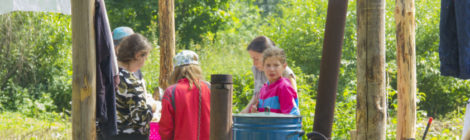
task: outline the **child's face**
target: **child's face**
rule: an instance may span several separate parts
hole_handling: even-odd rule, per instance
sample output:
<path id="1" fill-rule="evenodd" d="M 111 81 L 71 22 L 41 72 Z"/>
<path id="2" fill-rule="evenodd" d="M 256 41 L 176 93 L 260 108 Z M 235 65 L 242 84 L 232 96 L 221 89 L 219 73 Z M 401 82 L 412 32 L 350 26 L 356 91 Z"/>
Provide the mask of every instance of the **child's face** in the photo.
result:
<path id="1" fill-rule="evenodd" d="M 149 52 L 147 51 L 142 51 L 138 52 L 135 56 L 135 58 L 134 63 L 136 64 L 136 68 L 137 66 L 139 70 L 141 68 L 144 66 L 146 60 L 147 60 Z"/>
<path id="2" fill-rule="evenodd" d="M 263 57 L 262 53 L 257 52 L 255 51 L 249 50 L 248 52 L 253 61 L 253 64 L 258 70 L 263 71 L 262 58 Z"/>
<path id="3" fill-rule="evenodd" d="M 278 58 L 274 57 L 268 57 L 264 62 L 263 67 L 265 74 L 268 79 L 269 82 L 272 83 L 278 80 L 281 76 L 285 69 L 287 65 L 287 64 L 284 63 L 284 64 L 280 62 Z"/>

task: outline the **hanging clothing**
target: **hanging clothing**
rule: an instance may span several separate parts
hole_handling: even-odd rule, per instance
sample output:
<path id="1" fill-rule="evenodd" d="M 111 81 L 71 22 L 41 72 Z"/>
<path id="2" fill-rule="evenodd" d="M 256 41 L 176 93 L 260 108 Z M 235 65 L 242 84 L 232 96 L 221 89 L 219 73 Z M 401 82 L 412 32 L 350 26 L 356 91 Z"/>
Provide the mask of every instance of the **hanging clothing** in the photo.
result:
<path id="1" fill-rule="evenodd" d="M 268 83 L 263 86 L 260 91 L 259 95 L 258 110 L 259 112 L 263 112 L 265 111 L 265 107 L 270 107 L 270 112 L 281 113 L 285 114 L 300 115 L 299 107 L 298 102 L 297 93 L 292 86 L 289 80 L 289 79 L 281 77 L 280 79 L 273 83 Z"/>
<path id="2" fill-rule="evenodd" d="M 189 88 L 189 80 L 185 78 L 179 80 L 176 85 L 172 85 L 166 89 L 164 95 L 162 99 L 162 115 L 159 123 L 160 127 L 159 129 L 159 133 L 162 139 L 167 140 L 209 140 L 210 124 L 210 88 L 208 83 L 204 82 L 200 82 L 201 87 L 200 91 L 194 84 L 190 90 Z"/>
<path id="3" fill-rule="evenodd" d="M 441 0 L 440 32 L 439 53 L 440 61 L 441 63 L 440 67 L 441 75 L 446 76 L 450 76 L 462 79 L 470 79 L 470 1 L 466 0 Z M 470 103 L 467 103 L 465 116 L 464 119 L 464 125 L 462 133 L 462 138 L 463 140 L 470 126 Z"/>
<path id="4" fill-rule="evenodd" d="M 462 79 L 470 79 L 470 5 L 470 1 L 466 0 L 441 0 L 440 34 L 439 54 L 441 65 L 440 64 L 441 75 L 446 76 L 450 76 Z"/>
<path id="5" fill-rule="evenodd" d="M 115 79 L 118 78 L 118 73 L 117 64 L 111 32 L 106 12 L 104 0 L 95 0 L 95 11 L 94 22 L 95 31 L 96 51 L 96 72 L 97 70 L 96 79 L 96 116 L 98 136 L 99 139 L 104 139 L 108 136 L 117 135 L 116 109 L 116 104 L 115 91 L 117 86 L 118 80 Z"/>

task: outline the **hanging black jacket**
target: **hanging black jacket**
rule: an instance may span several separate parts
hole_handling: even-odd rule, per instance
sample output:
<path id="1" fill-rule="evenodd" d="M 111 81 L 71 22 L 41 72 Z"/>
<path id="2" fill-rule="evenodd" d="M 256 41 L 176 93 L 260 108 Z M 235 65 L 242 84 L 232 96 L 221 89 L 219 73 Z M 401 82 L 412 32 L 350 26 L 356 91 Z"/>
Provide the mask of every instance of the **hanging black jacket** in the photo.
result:
<path id="1" fill-rule="evenodd" d="M 96 116 L 98 135 L 98 139 L 106 139 L 107 136 L 117 135 L 116 112 L 115 85 L 114 80 L 113 68 L 116 62 L 114 55 L 114 46 L 112 36 L 107 17 L 105 7 L 104 0 L 96 0 L 95 5 L 95 14 L 94 19 L 96 46 L 96 61 L 97 75 L 96 80 L 97 84 L 96 89 Z"/>

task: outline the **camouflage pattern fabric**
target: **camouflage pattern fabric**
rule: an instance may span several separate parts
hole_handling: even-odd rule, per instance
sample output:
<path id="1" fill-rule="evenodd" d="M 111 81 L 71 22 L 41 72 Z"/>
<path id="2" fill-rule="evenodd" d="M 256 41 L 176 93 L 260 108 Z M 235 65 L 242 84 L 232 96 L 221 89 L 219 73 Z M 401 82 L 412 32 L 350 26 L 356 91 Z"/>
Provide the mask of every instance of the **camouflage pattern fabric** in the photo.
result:
<path id="1" fill-rule="evenodd" d="M 116 93 L 116 105 L 117 113 L 118 133 L 120 134 L 124 133 L 129 134 L 136 134 L 149 135 L 149 124 L 152 118 L 151 108 L 146 102 L 142 80 L 140 80 L 131 73 L 123 69 L 120 69 L 119 78 L 120 76 L 120 82 L 118 86 L 118 90 Z"/>

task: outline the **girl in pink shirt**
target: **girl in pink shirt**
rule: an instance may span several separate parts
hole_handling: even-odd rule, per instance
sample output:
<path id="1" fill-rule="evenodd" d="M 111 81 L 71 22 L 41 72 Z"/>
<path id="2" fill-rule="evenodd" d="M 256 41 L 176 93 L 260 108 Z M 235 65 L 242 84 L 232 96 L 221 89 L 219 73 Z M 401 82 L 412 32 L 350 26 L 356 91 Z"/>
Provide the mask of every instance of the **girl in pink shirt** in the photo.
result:
<path id="1" fill-rule="evenodd" d="M 298 104 L 297 94 L 292 85 L 289 79 L 282 77 L 282 74 L 287 66 L 285 54 L 281 48 L 274 47 L 268 49 L 263 52 L 263 68 L 268 81 L 261 89 L 258 98 L 258 107 L 257 111 L 261 112 L 265 112 L 265 107 L 270 107 L 270 111 L 273 112 L 279 113 L 296 115 L 300 115 Z M 253 108 L 252 111 L 257 112 Z"/>

